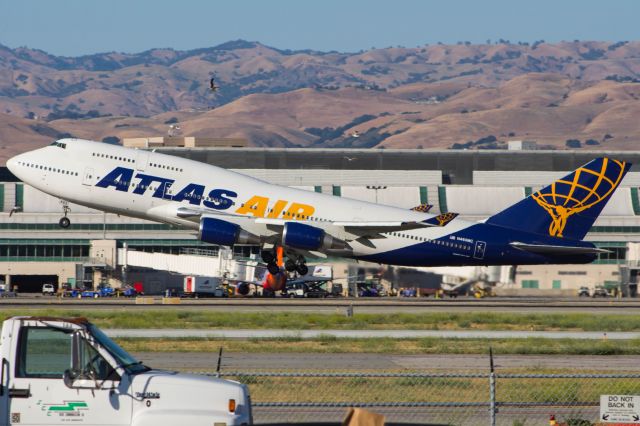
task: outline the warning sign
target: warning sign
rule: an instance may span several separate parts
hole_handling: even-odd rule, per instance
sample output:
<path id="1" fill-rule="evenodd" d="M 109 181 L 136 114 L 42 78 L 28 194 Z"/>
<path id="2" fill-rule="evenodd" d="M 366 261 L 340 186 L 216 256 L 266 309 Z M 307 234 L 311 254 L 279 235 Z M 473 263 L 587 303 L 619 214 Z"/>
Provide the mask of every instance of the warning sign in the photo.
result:
<path id="1" fill-rule="evenodd" d="M 634 424 L 640 424 L 640 395 L 601 395 L 600 400 L 600 420 L 608 423 L 619 422 Z"/>

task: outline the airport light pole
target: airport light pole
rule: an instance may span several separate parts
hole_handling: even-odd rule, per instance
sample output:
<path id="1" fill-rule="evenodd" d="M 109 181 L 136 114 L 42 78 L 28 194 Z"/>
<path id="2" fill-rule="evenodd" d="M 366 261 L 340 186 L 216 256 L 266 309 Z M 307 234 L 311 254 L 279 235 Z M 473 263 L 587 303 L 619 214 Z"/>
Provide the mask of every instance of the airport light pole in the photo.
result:
<path id="1" fill-rule="evenodd" d="M 377 205 L 378 201 L 378 190 L 387 188 L 387 186 L 377 185 L 367 185 L 366 188 L 369 189 L 375 190 L 375 202 Z"/>

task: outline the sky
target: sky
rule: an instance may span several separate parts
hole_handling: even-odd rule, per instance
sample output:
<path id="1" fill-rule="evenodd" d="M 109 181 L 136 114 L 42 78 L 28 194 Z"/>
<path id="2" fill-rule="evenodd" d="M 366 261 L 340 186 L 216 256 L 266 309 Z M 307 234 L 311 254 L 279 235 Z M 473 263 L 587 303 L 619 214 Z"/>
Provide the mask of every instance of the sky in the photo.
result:
<path id="1" fill-rule="evenodd" d="M 393 46 L 413 47 L 426 44 L 466 42 L 483 43 L 489 40 L 532 41 L 592 40 L 615 41 L 640 39 L 640 1 L 636 0 L 494 0 L 314 0 L 36 0 L 0 0 L 0 44 L 12 47 L 27 46 L 58 55 L 71 56 L 113 51 L 133 53 L 164 46 L 182 50 L 213 46 L 235 39 L 254 41 L 282 49 L 307 49 L 348 52 Z"/>

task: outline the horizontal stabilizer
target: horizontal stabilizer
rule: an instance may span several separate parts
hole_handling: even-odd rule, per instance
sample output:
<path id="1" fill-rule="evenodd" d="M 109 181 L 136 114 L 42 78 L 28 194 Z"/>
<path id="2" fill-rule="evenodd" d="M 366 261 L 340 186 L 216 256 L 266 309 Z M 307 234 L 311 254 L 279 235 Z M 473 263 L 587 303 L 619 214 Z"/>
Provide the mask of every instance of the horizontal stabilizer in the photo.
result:
<path id="1" fill-rule="evenodd" d="M 604 249 L 600 249 L 595 247 L 575 246 L 541 245 L 543 244 L 530 244 L 519 242 L 513 242 L 509 244 L 515 248 L 532 253 L 546 255 L 574 255 L 589 254 L 608 253 L 609 251 Z"/>

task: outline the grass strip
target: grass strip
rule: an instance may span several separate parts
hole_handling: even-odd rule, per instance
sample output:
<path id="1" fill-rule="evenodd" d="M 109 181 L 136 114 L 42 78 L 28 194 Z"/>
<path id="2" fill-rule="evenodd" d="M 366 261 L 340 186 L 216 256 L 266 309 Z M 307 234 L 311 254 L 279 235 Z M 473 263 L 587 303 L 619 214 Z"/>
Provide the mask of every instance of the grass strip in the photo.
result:
<path id="1" fill-rule="evenodd" d="M 215 352 L 221 347 L 227 352 L 314 353 L 371 353 L 409 355 L 442 354 L 487 354 L 490 345 L 496 355 L 640 355 L 640 339 L 607 341 L 583 341 L 575 339 L 554 339 L 536 338 L 514 339 L 446 339 L 442 338 L 396 339 L 379 338 L 361 339 L 349 339 L 328 336 L 317 339 L 304 339 L 292 337 L 271 339 L 252 339 L 244 340 L 208 338 L 155 339 L 123 338 L 115 340 L 129 352 Z"/>
<path id="2" fill-rule="evenodd" d="M 400 402 L 450 402 L 454 403 L 487 402 L 489 397 L 489 386 L 487 377 L 471 378 L 439 377 L 265 377 L 246 375 L 232 377 L 228 377 L 249 385 L 253 402 L 269 401 L 308 402 L 321 402 L 325 403 L 358 401 L 363 402 L 393 401 Z M 502 403 L 517 403 L 521 402 L 557 404 L 570 406 L 578 402 L 599 402 L 601 394 L 621 394 L 632 395 L 640 393 L 640 381 L 634 379 L 618 378 L 502 378 L 498 375 L 498 385 L 497 400 Z M 580 414 L 581 407 L 576 406 L 574 410 Z"/>
<path id="3" fill-rule="evenodd" d="M 302 330 L 449 330 L 579 331 L 601 331 L 605 332 L 622 331 L 640 331 L 640 315 L 628 315 L 577 313 L 521 313 L 467 312 L 449 313 L 443 312 L 376 314 L 356 314 L 351 318 L 339 313 L 327 314 L 284 312 L 221 312 L 209 310 L 138 310 L 125 307 L 111 310 L 69 309 L 37 309 L 28 311 L 28 315 L 59 316 L 64 317 L 85 316 L 101 328 L 129 328 L 136 329 L 159 328 L 194 329 L 219 329 L 228 328 Z M 24 315 L 26 310 L 8 309 L 0 312 L 0 320 L 16 315 Z"/>

